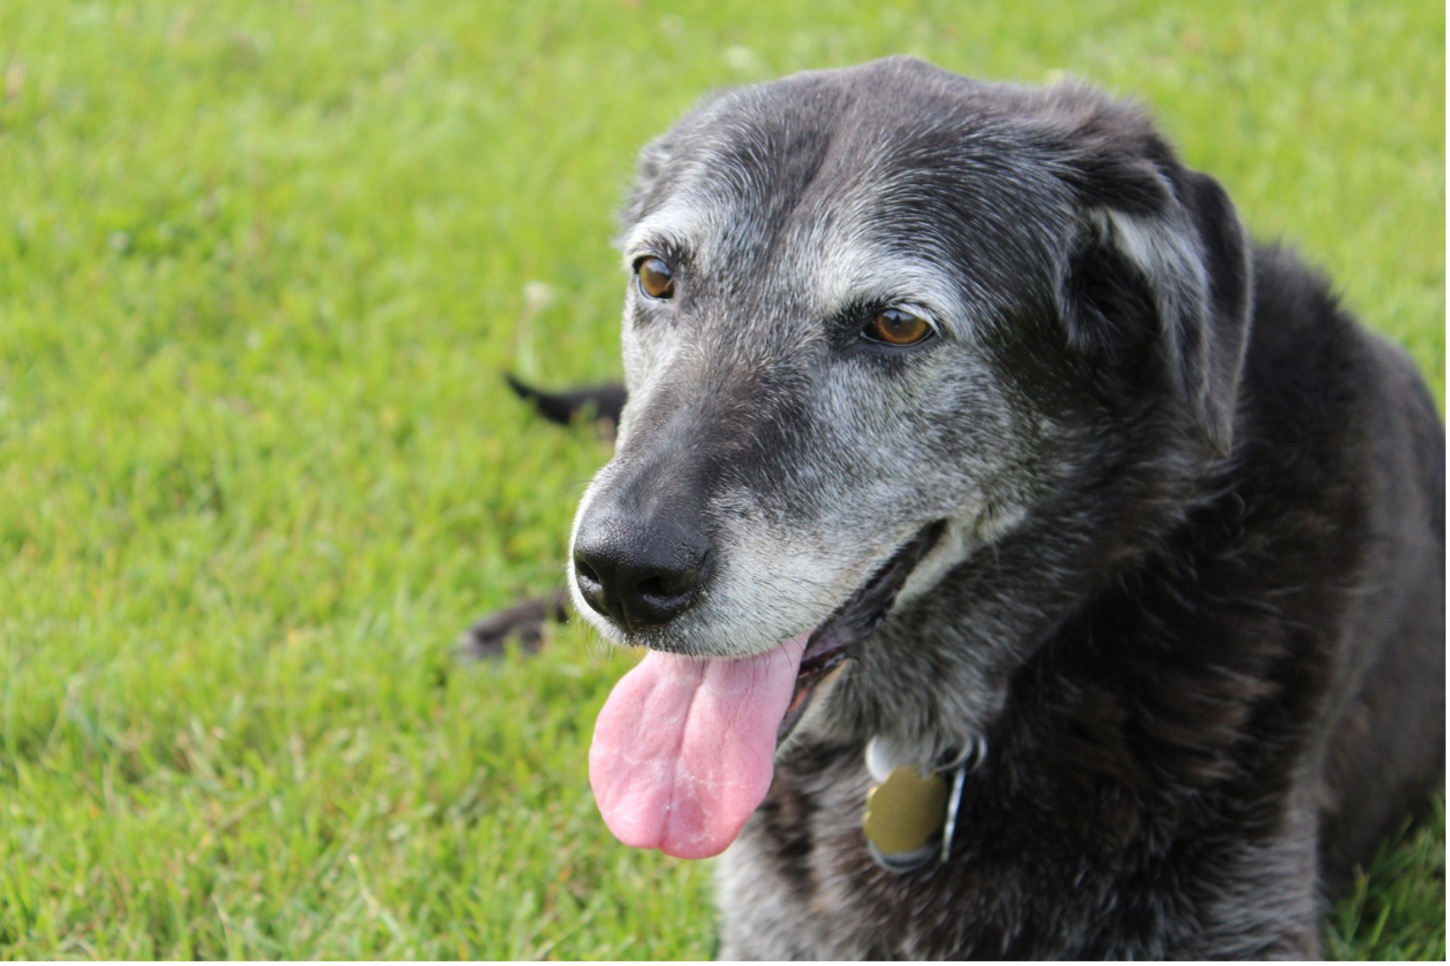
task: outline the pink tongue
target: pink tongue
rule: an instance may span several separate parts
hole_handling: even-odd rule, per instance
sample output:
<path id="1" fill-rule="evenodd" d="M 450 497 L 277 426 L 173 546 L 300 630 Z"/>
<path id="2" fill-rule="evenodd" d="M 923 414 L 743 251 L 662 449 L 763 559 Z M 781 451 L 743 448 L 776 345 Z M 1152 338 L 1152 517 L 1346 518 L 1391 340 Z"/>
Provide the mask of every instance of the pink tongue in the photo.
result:
<path id="1" fill-rule="evenodd" d="M 808 634 L 799 636 L 762 655 L 738 660 L 692 658 L 652 651 L 615 686 L 599 716 L 589 757 L 591 786 L 607 826 L 625 845 L 661 850 L 676 857 L 690 859 L 714 856 L 726 848 L 764 797 L 771 783 L 777 730 L 788 706 Z"/>

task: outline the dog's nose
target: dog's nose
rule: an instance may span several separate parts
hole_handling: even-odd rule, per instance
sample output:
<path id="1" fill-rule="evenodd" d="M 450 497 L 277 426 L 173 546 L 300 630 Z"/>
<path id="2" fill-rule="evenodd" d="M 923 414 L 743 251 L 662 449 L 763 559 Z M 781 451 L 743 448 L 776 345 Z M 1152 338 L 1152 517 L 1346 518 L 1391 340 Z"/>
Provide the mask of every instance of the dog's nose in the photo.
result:
<path id="1" fill-rule="evenodd" d="M 618 518 L 603 517 L 585 520 L 576 537 L 573 556 L 576 581 L 584 599 L 593 609 L 626 627 L 658 625 L 669 622 L 693 604 L 711 566 L 709 541 L 696 529 L 673 522 L 658 523 L 645 527 L 620 522 Z"/>

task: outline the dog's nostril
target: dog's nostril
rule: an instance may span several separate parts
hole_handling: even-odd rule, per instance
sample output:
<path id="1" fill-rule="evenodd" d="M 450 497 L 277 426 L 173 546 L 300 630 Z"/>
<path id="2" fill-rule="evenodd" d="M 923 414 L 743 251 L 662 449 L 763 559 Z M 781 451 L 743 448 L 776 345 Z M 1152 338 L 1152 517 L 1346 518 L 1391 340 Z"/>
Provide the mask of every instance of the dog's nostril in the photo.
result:
<path id="1" fill-rule="evenodd" d="M 575 561 L 575 566 L 576 576 L 581 583 L 586 583 L 596 585 L 602 584 L 598 575 L 594 570 L 586 561 L 576 554 Z"/>
<path id="2" fill-rule="evenodd" d="M 668 622 L 686 609 L 694 601 L 697 585 L 697 571 L 693 566 L 685 570 L 650 575 L 637 580 L 632 588 L 622 586 L 620 595 L 625 612 L 632 621 L 644 624 L 660 624 Z"/>
<path id="3" fill-rule="evenodd" d="M 692 578 L 682 580 L 678 577 L 671 579 L 661 576 L 645 578 L 638 585 L 638 590 L 641 595 L 651 598 L 663 599 L 676 597 L 683 593 L 689 593 L 694 582 Z"/>
<path id="4" fill-rule="evenodd" d="M 589 561 L 587 555 L 576 549 L 574 557 L 575 579 L 578 588 L 586 603 L 596 611 L 607 616 L 615 616 L 607 600 L 604 583 L 595 567 Z"/>

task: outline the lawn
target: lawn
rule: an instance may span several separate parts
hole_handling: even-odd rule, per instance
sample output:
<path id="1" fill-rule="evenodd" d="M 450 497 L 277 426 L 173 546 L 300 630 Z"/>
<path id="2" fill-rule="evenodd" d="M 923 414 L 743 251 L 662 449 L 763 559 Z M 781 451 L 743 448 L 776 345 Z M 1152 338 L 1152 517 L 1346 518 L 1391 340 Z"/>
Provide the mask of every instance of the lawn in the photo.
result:
<path id="1" fill-rule="evenodd" d="M 1077 74 L 1150 105 L 1193 165 L 1218 175 L 1260 237 L 1289 239 L 1332 274 L 1351 308 L 1411 349 L 1443 402 L 1445 297 L 1444 10 L 1439 3 L 1024 3 L 715 3 L 686 10 L 649 2 L 86 2 L 10 0 L 0 5 L 0 955 L 9 958 L 704 958 L 714 949 L 708 867 L 625 850 L 606 834 L 587 790 L 584 749 L 606 690 L 630 663 L 576 623 L 551 637 L 542 653 L 465 666 L 450 657 L 452 639 L 479 614 L 558 583 L 574 499 L 609 451 L 586 429 L 543 428 L 508 397 L 500 370 L 558 384 L 614 376 L 622 279 L 609 240 L 636 149 L 709 89 L 904 51 L 980 76 L 1036 82 Z M 1328 950 L 1340 957 L 1444 958 L 1444 808 L 1431 827 L 1413 831 L 1329 917 Z"/>

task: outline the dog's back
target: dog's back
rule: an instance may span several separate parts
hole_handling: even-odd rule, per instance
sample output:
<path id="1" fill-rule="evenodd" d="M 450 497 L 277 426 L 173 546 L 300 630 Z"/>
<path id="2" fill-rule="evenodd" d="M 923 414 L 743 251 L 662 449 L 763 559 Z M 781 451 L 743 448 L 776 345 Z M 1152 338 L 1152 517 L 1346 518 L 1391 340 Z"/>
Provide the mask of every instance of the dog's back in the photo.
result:
<path id="1" fill-rule="evenodd" d="M 1235 495 L 1253 509 L 1238 542 L 1242 551 L 1262 547 L 1262 573 L 1278 583 L 1257 597 L 1265 608 L 1279 609 L 1284 634 L 1304 637 L 1304 655 L 1295 661 L 1296 674 L 1322 673 L 1327 681 L 1318 713 L 1306 708 L 1303 718 L 1312 750 L 1304 767 L 1321 769 L 1316 788 L 1320 847 L 1319 874 L 1326 896 L 1337 897 L 1350 882 L 1355 864 L 1367 864 L 1379 843 L 1425 805 L 1444 782 L 1444 437 L 1435 406 L 1412 362 L 1400 349 L 1358 325 L 1338 304 L 1325 281 L 1283 249 L 1267 248 L 1255 252 L 1255 307 L 1240 402 Z"/>
<path id="2" fill-rule="evenodd" d="M 1277 250 L 1260 255 L 1255 347 L 1250 354 L 1246 405 L 1279 422 L 1276 445 L 1286 469 L 1265 485 L 1311 487 L 1332 511 L 1317 524 L 1328 529 L 1322 553 L 1347 556 L 1342 616 L 1319 632 L 1342 637 L 1326 649 L 1334 682 L 1328 690 L 1320 817 L 1320 875 L 1328 896 L 1337 897 L 1351 882 L 1355 864 L 1368 864 L 1380 842 L 1427 806 L 1434 792 L 1443 788 L 1445 683 L 1444 566 L 1445 437 L 1434 403 L 1413 363 L 1399 348 L 1353 323 L 1333 304 L 1325 284 Z M 1303 503 L 1309 493 L 1286 502 L 1286 513 Z"/>

